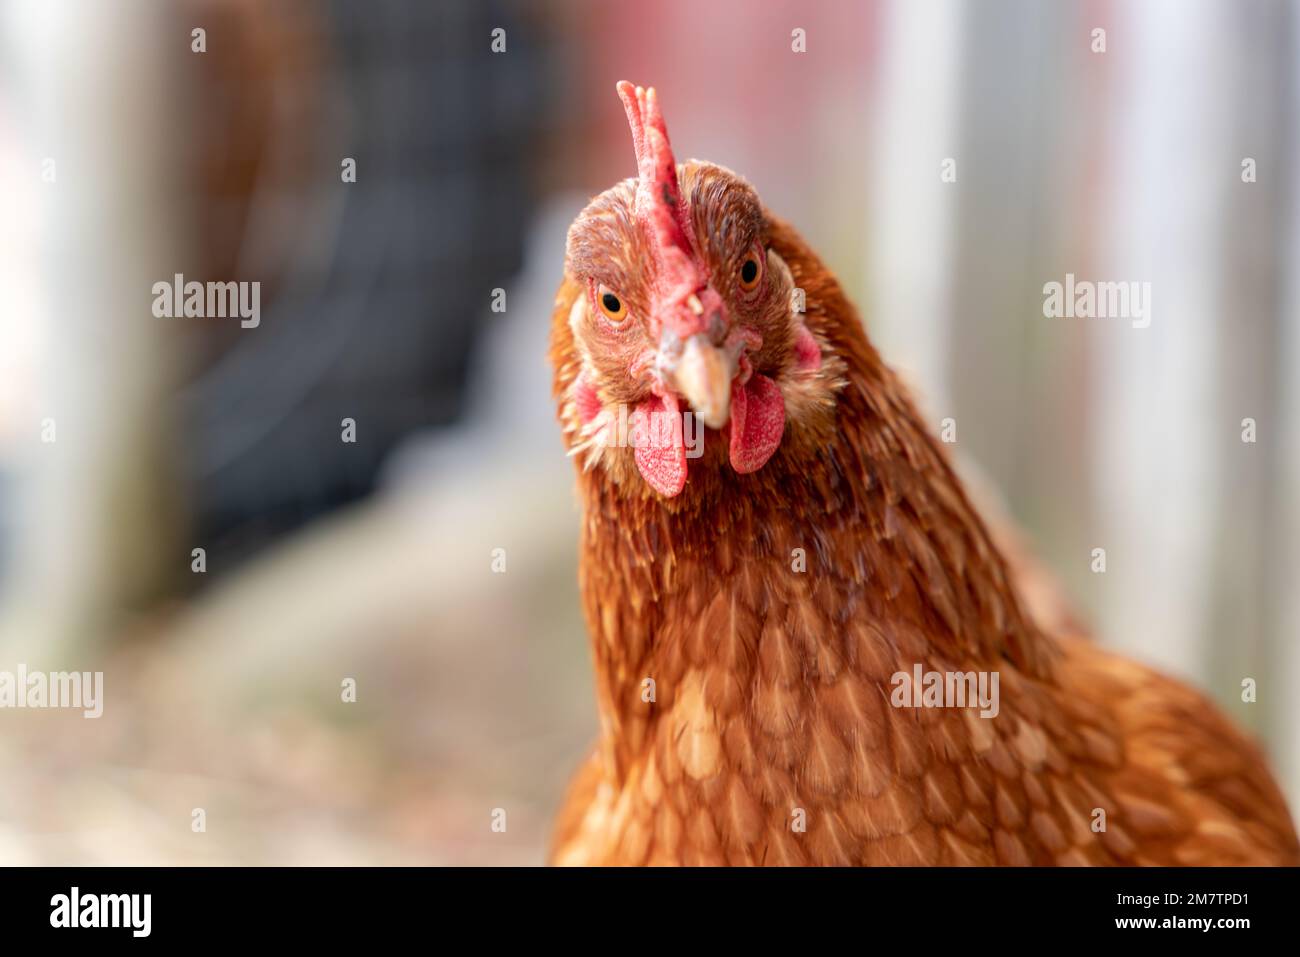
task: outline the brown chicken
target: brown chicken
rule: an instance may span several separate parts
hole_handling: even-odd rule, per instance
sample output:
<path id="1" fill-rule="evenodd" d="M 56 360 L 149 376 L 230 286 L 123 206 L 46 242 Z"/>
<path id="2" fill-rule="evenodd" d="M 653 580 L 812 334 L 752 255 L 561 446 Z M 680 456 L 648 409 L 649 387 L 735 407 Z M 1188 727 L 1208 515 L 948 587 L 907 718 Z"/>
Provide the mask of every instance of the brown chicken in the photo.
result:
<path id="1" fill-rule="evenodd" d="M 560 418 L 577 470 L 582 508 L 580 581 L 596 672 L 601 740 L 575 780 L 557 823 L 552 860 L 562 864 L 889 864 L 899 865 L 1296 864 L 1300 858 L 1291 818 L 1258 750 L 1197 691 L 1031 619 L 1009 566 L 893 372 L 883 364 L 833 276 L 789 225 L 766 210 L 745 180 L 714 164 L 674 160 L 654 92 L 621 82 L 639 173 L 593 199 L 569 231 L 565 276 L 556 301 L 551 348 Z"/>

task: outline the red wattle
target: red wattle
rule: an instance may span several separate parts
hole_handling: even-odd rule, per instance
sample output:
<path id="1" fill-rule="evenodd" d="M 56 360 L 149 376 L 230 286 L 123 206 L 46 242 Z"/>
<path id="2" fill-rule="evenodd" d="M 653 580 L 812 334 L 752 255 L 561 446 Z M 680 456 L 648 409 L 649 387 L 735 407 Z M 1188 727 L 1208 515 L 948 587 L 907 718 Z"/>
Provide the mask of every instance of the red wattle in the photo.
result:
<path id="1" fill-rule="evenodd" d="M 682 421 L 676 400 L 671 396 L 652 396 L 637 405 L 629 419 L 636 463 L 642 476 L 655 491 L 666 497 L 673 497 L 681 492 L 686 481 L 687 463 Z"/>
<path id="2" fill-rule="evenodd" d="M 783 435 L 785 418 L 784 401 L 779 388 L 770 377 L 755 373 L 746 385 L 733 384 L 731 407 L 730 463 L 738 473 L 748 473 L 758 470 L 769 460 L 779 446 Z"/>

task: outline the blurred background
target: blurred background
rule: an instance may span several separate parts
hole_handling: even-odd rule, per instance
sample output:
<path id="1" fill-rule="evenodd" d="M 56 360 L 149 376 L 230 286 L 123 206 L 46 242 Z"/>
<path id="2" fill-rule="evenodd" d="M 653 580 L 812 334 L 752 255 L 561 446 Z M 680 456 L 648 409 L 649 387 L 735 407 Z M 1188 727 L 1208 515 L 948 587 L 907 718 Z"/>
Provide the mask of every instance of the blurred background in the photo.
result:
<path id="1" fill-rule="evenodd" d="M 112 4 L 3 0 L 0 7 L 0 666 L 105 671 L 105 714 L 0 711 L 0 863 L 540 863 L 561 790 L 595 734 L 595 712 L 575 575 L 577 515 L 549 388 L 545 338 L 569 223 L 590 196 L 635 171 L 616 79 L 658 86 L 679 158 L 704 157 L 737 170 L 818 249 L 861 307 L 872 339 L 912 383 L 932 423 L 954 418 L 961 467 L 1015 518 L 1105 644 L 1197 682 L 1263 739 L 1295 807 L 1300 793 L 1300 335 L 1300 7 L 1281 0 L 910 2 L 395 2 L 391 0 L 121 0 Z M 1043 317 L 1044 283 L 1077 278 L 1152 283 L 1152 324 Z M 188 280 L 261 282 L 261 320 L 154 317 L 152 285 L 180 273 Z M 1258 681 L 1258 702 L 1241 703 L 1244 677 Z M 1096 547 L 1107 550 L 1106 574 L 1090 570 Z M 1242 442 L 1244 418 L 1256 420 L 1257 442 Z"/>

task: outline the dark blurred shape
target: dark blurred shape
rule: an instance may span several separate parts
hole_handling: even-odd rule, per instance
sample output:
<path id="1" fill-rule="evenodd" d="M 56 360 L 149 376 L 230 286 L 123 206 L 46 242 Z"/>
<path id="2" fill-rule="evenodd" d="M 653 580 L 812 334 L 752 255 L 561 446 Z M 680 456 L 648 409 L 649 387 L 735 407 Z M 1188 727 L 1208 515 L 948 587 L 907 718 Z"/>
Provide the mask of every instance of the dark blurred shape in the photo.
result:
<path id="1" fill-rule="evenodd" d="M 512 4 L 375 2 L 371 0 L 195 5 L 185 22 L 206 28 L 208 53 L 185 61 L 193 105 L 188 162 L 194 173 L 192 203 L 200 256 L 185 279 L 261 281 L 261 326 L 243 330 L 237 321 L 193 322 L 183 326 L 197 368 L 183 392 L 180 427 L 198 540 L 207 547 L 212 571 L 228 567 L 286 531 L 371 491 L 382 459 L 410 430 L 453 423 L 461 414 L 469 359 L 495 287 L 505 287 L 521 263 L 523 237 L 534 203 L 529 144 L 539 135 L 545 84 L 534 36 L 520 26 Z M 341 165 L 347 156 L 356 160 L 356 183 L 342 183 Z M 344 417 L 356 420 L 356 444 L 340 441 Z M 492 30 L 506 29 L 507 52 L 491 52 Z"/>

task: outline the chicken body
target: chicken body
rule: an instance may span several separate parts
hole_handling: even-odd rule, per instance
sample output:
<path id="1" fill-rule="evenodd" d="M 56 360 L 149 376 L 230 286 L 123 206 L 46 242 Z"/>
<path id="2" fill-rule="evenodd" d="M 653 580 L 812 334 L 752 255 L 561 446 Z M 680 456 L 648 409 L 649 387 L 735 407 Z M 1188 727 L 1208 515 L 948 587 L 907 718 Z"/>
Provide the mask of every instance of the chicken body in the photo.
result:
<path id="1" fill-rule="evenodd" d="M 1045 633 L 1026 611 L 1008 566 L 895 375 L 882 363 L 836 281 L 791 227 L 763 210 L 760 239 L 804 296 L 803 322 L 823 354 L 816 369 L 778 357 L 760 361 L 783 395 L 787 416 L 780 445 L 762 467 L 744 475 L 729 467 L 726 433 L 710 430 L 679 494 L 662 495 L 640 479 L 626 449 L 605 450 L 577 470 L 582 511 L 580 581 L 596 674 L 601 739 L 574 781 L 557 823 L 552 858 L 558 864 L 976 865 L 1297 864 L 1300 856 L 1291 818 L 1258 750 L 1201 694 L 1144 667 L 1106 653 L 1080 636 Z M 557 298 L 551 341 L 561 419 L 576 451 L 587 417 L 573 397 L 600 358 L 578 335 L 588 279 L 571 268 Z M 899 676 L 919 667 L 925 672 L 997 676 L 997 708 L 898 704 Z M 687 206 L 707 203 L 715 180 L 703 164 L 684 164 L 679 173 Z M 703 246 L 726 232 L 701 226 L 695 241 Z"/>

